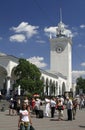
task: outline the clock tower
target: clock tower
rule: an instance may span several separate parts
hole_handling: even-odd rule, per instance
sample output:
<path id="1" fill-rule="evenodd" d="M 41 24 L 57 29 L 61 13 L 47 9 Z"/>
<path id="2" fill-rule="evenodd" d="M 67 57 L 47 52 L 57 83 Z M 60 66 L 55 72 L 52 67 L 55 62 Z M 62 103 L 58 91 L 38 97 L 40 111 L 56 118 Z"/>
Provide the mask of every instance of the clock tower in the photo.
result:
<path id="1" fill-rule="evenodd" d="M 70 90 L 72 87 L 72 39 L 70 35 L 72 33 L 67 29 L 66 28 L 65 24 L 61 21 L 58 23 L 58 27 L 56 29 L 56 37 L 52 38 L 54 37 L 50 37 L 50 44 L 51 42 L 50 49 L 51 47 L 50 52 L 50 70 L 55 73 L 60 73 L 64 76 L 66 76 L 67 80 L 67 89 L 65 90 L 69 91 L 70 91 Z"/>

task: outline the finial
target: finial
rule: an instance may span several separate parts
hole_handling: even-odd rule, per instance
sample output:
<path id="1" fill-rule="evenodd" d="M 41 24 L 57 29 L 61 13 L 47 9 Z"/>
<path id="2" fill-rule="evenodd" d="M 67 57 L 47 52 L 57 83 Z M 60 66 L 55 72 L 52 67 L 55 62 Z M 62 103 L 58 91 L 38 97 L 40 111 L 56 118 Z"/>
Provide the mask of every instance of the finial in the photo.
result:
<path id="1" fill-rule="evenodd" d="M 62 24 L 62 11 L 60 7 L 60 21 Z"/>

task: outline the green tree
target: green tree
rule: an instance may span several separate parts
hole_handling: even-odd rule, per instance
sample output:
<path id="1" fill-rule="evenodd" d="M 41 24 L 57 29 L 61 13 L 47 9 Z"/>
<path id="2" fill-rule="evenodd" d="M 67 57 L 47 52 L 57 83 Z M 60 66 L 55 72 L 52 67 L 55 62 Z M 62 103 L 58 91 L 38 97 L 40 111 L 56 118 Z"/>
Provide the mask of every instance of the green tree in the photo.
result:
<path id="1" fill-rule="evenodd" d="M 77 93 L 79 93 L 79 89 L 82 89 L 84 94 L 85 92 L 85 79 L 81 77 L 79 77 L 78 79 L 77 77 L 76 84 L 76 89 Z"/>
<path id="2" fill-rule="evenodd" d="M 37 93 L 37 94 L 41 94 L 41 93 L 43 90 L 43 83 L 41 79 L 40 81 L 41 74 L 40 70 L 33 64 L 32 64 L 28 61 L 25 59 L 19 59 L 19 63 L 16 68 L 15 67 L 14 73 L 17 78 L 16 83 L 13 85 L 16 87 L 18 87 L 19 84 L 23 90 L 24 89 L 26 91 L 27 91 L 32 94 Z"/>

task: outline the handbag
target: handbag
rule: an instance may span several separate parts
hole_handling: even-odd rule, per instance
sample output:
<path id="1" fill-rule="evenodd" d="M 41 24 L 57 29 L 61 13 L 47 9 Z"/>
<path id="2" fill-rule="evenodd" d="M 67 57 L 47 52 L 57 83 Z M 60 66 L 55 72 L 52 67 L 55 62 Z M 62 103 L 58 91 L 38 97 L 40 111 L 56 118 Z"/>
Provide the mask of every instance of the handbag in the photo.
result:
<path id="1" fill-rule="evenodd" d="M 29 122 L 24 122 L 22 120 L 20 124 L 26 127 L 29 125 Z"/>
<path id="2" fill-rule="evenodd" d="M 56 109 L 59 110 L 64 110 L 64 106 L 62 105 L 58 106 L 56 106 Z"/>
<path id="3" fill-rule="evenodd" d="M 38 110 L 38 107 L 36 105 L 34 108 L 34 111 Z"/>
<path id="4" fill-rule="evenodd" d="M 31 124 L 30 129 L 31 130 L 35 130 L 35 129 Z"/>

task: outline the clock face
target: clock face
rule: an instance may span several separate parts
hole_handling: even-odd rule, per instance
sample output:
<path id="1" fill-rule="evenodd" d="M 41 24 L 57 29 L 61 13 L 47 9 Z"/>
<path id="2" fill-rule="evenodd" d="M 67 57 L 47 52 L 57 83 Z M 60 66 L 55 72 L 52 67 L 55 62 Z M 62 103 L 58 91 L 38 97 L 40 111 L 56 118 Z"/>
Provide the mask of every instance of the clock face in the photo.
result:
<path id="1" fill-rule="evenodd" d="M 63 50 L 63 48 L 59 46 L 57 48 L 56 46 L 56 51 L 57 53 L 61 53 Z"/>

